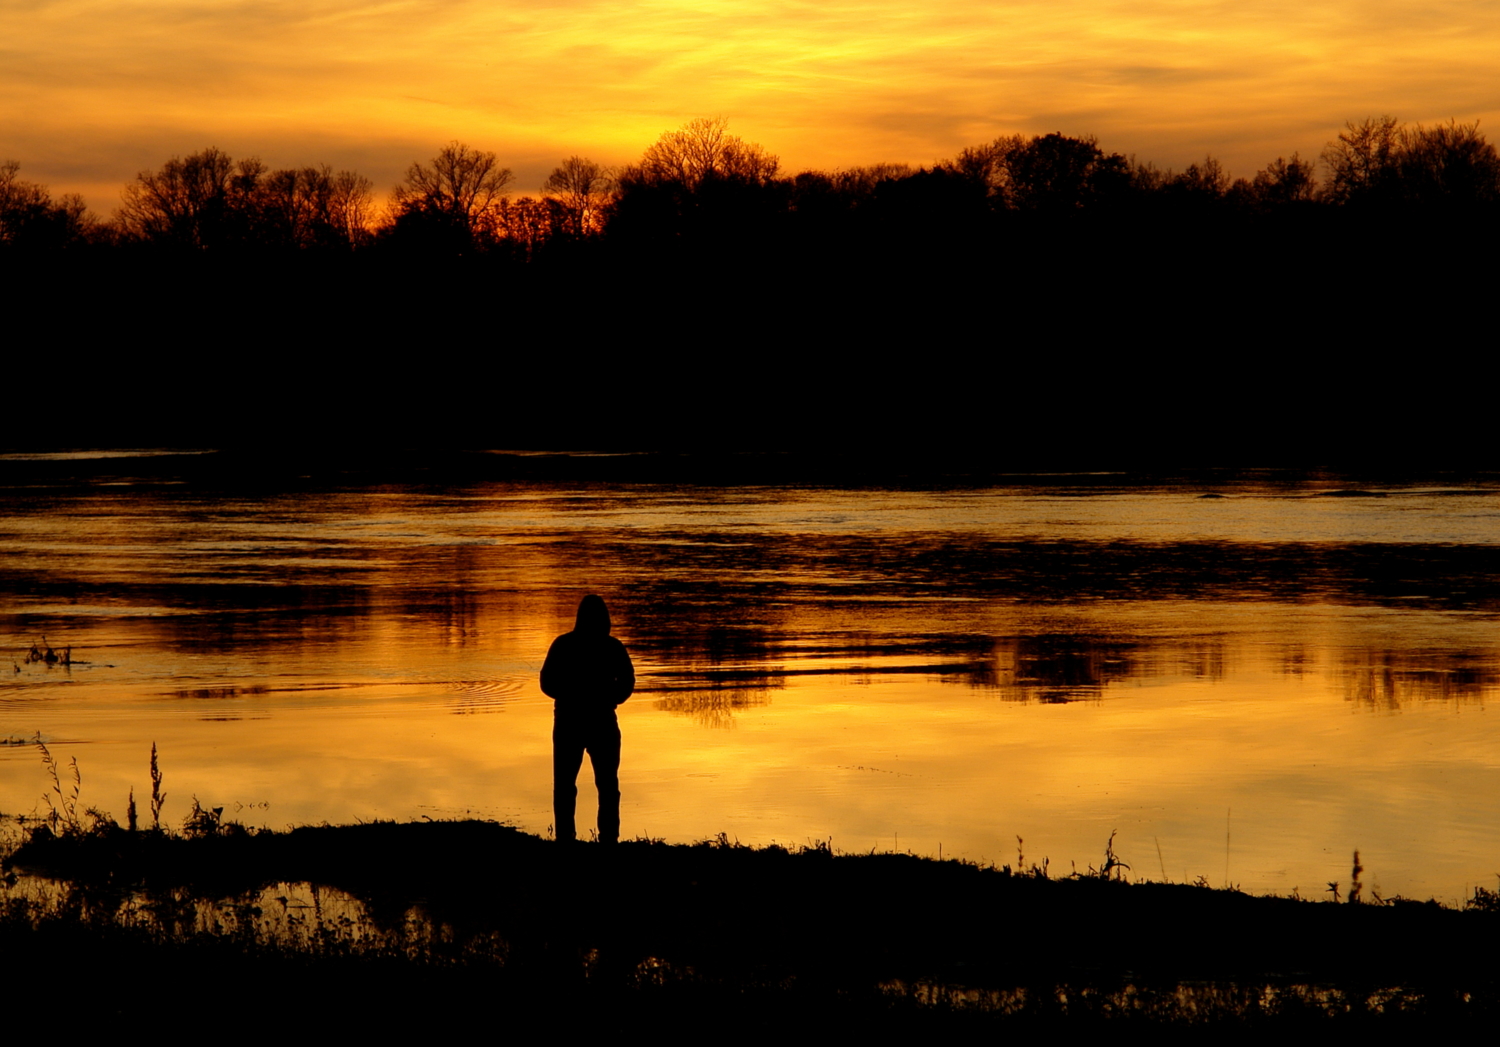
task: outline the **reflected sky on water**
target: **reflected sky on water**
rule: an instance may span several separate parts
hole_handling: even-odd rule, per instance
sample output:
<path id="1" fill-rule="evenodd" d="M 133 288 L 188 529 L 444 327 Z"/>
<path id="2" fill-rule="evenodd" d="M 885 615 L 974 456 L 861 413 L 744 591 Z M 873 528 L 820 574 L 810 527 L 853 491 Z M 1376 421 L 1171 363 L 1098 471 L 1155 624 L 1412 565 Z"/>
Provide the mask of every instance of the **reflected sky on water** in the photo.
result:
<path id="1" fill-rule="evenodd" d="M 589 590 L 604 594 L 638 667 L 639 691 L 623 708 L 623 832 L 690 841 L 723 832 L 747 842 L 827 840 L 844 850 L 895 849 L 1013 863 L 1020 835 L 1028 863 L 1048 857 L 1055 872 L 1099 862 L 1109 832 L 1136 874 L 1314 895 L 1347 878 L 1354 848 L 1381 893 L 1455 898 L 1500 870 L 1500 731 L 1489 711 L 1500 675 L 1500 490 L 1482 487 L 1388 489 L 1305 483 L 1131 488 L 1094 480 L 947 491 L 521 485 L 324 489 L 250 496 L 184 484 L 99 482 L 9 489 L 0 521 L 0 638 L 10 655 L 0 687 L 1 812 L 45 813 L 46 778 L 33 737 L 82 771 L 81 802 L 123 816 L 129 789 L 144 810 L 151 742 L 160 749 L 169 822 L 180 822 L 193 798 L 252 825 L 478 815 L 545 832 L 550 816 L 550 706 L 535 682 L 547 646 Z M 23 661 L 41 639 L 72 649 L 71 667 Z"/>

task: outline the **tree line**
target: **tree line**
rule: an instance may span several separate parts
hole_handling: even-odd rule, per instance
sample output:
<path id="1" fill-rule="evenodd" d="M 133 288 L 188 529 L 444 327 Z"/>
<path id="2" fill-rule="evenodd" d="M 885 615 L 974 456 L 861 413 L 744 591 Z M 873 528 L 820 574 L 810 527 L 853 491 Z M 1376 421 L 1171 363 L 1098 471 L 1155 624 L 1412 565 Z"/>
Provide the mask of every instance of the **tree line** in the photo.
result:
<path id="1" fill-rule="evenodd" d="M 614 169 L 577 155 L 560 162 L 533 195 L 516 195 L 516 176 L 492 153 L 453 141 L 428 161 L 415 161 L 383 202 L 369 177 L 325 165 L 281 169 L 209 148 L 140 173 L 123 188 L 121 205 L 108 219 L 92 214 L 76 194 L 53 198 L 46 187 L 23 179 L 16 161 L 0 163 L 0 250 L 11 252 L 153 250 L 191 254 L 266 252 L 498 257 L 528 262 L 608 244 L 669 250 L 692 244 L 841 242 L 847 245 L 935 238 L 950 244 L 1008 229 L 1141 217 L 1165 227 L 1307 219 L 1314 214 L 1493 214 L 1500 203 L 1500 156 L 1475 123 L 1422 126 L 1383 116 L 1348 123 L 1316 160 L 1280 156 L 1249 178 L 1232 179 L 1212 155 L 1177 172 L 1102 149 L 1095 138 L 1054 134 L 1001 136 L 926 167 L 892 164 L 785 174 L 776 155 L 729 132 L 726 119 L 698 119 L 663 135 L 634 163 Z"/>

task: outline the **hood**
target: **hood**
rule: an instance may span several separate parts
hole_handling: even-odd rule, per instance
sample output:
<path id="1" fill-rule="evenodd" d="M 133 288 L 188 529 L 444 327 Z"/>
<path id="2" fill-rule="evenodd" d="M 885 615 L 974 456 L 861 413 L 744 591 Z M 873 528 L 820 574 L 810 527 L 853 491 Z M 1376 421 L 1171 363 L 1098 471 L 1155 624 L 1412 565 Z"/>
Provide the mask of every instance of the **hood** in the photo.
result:
<path id="1" fill-rule="evenodd" d="M 610 615 L 603 599 L 597 595 L 589 594 L 582 599 L 579 606 L 574 631 L 578 633 L 601 635 L 608 635 L 611 630 Z"/>

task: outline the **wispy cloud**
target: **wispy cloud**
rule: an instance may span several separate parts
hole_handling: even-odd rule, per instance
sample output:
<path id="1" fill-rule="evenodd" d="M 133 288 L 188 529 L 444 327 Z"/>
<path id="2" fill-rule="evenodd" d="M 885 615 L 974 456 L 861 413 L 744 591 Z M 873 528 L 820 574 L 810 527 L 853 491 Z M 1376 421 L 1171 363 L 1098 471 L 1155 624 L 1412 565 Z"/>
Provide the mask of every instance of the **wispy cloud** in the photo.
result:
<path id="1" fill-rule="evenodd" d="M 1060 131 L 1097 134 L 1105 146 L 1180 166 L 1211 148 L 1242 174 L 1280 153 L 1315 152 L 1347 119 L 1387 110 L 1406 119 L 1489 118 L 1500 113 L 1493 57 L 1500 49 L 1500 5 L 1490 0 L 1266 0 L 1252 4 L 1197 0 L 943 1 L 917 6 L 892 0 L 506 0 L 238 0 L 20 0 L 0 10 L 0 150 L 23 161 L 30 176 L 62 188 L 116 186 L 142 168 L 210 143 L 279 163 L 324 162 L 361 168 L 386 185 L 412 160 L 455 137 L 501 153 L 529 186 L 557 158 L 579 151 L 616 163 L 634 157 L 662 131 L 698 114 L 727 114 L 739 134 L 763 142 L 793 168 L 895 160 L 924 163 L 999 133 Z"/>

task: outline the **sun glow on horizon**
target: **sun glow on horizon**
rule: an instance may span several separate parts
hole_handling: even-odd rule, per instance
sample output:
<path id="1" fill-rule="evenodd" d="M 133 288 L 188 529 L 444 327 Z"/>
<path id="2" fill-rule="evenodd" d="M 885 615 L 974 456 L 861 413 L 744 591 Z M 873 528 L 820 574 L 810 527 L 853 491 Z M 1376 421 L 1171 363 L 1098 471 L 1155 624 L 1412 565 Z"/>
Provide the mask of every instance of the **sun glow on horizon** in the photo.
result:
<path id="1" fill-rule="evenodd" d="M 0 157 L 21 160 L 24 175 L 60 192 L 82 191 L 96 210 L 112 211 L 121 185 L 138 171 L 211 145 L 281 166 L 321 163 L 358 170 L 387 191 L 407 165 L 454 138 L 495 153 L 517 173 L 516 191 L 532 193 L 559 159 L 577 153 L 608 164 L 631 161 L 662 132 L 700 115 L 727 115 L 735 132 L 780 156 L 786 171 L 891 162 L 927 164 L 1004 133 L 1097 135 L 1102 147 L 1178 168 L 1211 152 L 1244 177 L 1280 155 L 1315 154 L 1348 120 L 1388 112 L 1406 121 L 1490 120 L 1500 109 L 1493 57 L 1500 42 L 1500 8 L 1466 1 L 1298 4 L 1277 0 L 1251 6 L 1183 0 L 1096 0 L 1064 8 L 1034 0 L 987 5 L 957 0 L 917 8 L 884 0 L 736 0 L 712 5 L 692 0 L 479 3 L 475 0 L 321 0 L 225 5 L 199 0 L 42 0 L 0 15 L 8 52 L 0 73 Z"/>

